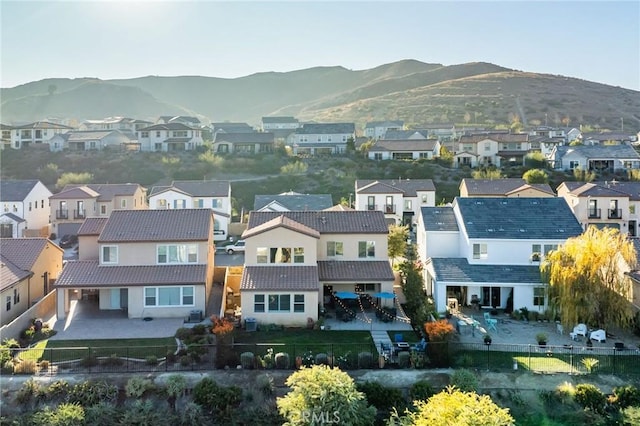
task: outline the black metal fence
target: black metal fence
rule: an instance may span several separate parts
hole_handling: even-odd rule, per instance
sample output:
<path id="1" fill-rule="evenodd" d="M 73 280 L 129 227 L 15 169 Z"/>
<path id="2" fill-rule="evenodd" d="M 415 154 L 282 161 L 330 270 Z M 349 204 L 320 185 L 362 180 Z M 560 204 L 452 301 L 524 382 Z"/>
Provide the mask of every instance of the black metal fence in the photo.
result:
<path id="1" fill-rule="evenodd" d="M 401 352 L 392 352 L 390 356 L 384 356 L 381 350 L 372 344 L 286 344 L 268 343 L 246 344 L 190 345 L 176 351 L 175 346 L 50 348 L 41 350 L 27 350 L 15 355 L 18 360 L 35 366 L 40 373 L 74 373 L 184 371 L 209 370 L 221 368 L 268 369 L 292 370 L 303 365 L 325 364 L 343 369 L 422 368 L 460 367 L 481 370 L 501 371 L 518 370 L 540 373 L 557 373 L 578 374 L 597 373 L 623 376 L 640 374 L 640 351 L 636 349 L 608 347 L 548 346 L 513 344 L 496 344 L 445 342 L 440 343 L 432 342 L 427 345 L 426 352 L 420 352 L 410 349 L 403 356 Z M 16 367 L 16 371 L 34 372 L 28 369 L 21 370 Z"/>

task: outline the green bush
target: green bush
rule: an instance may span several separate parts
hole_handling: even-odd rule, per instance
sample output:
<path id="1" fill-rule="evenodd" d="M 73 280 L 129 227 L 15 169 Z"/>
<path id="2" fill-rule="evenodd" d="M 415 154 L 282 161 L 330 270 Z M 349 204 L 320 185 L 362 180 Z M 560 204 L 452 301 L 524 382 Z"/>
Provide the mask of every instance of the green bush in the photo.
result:
<path id="1" fill-rule="evenodd" d="M 624 420 L 624 425 L 640 425 L 640 407 L 636 406 L 630 406 L 625 408 L 621 411 L 623 422 Z"/>
<path id="2" fill-rule="evenodd" d="M 315 357 L 315 364 L 318 365 L 329 365 L 329 358 L 327 354 L 325 353 L 317 353 Z"/>
<path id="3" fill-rule="evenodd" d="M 117 400 L 118 392 L 118 387 L 102 381 L 96 382 L 86 381 L 77 384 L 72 387 L 68 395 L 68 401 L 71 403 L 77 403 L 85 407 L 91 406 L 101 402 L 114 402 Z"/>
<path id="4" fill-rule="evenodd" d="M 635 386 L 631 385 L 627 385 L 625 386 L 615 387 L 612 394 L 609 398 L 609 402 L 616 407 L 620 409 L 623 409 L 631 406 L 640 407 L 640 389 Z"/>
<path id="5" fill-rule="evenodd" d="M 575 388 L 575 393 L 574 398 L 577 403 L 584 408 L 599 413 L 603 412 L 606 402 L 606 397 L 599 388 L 592 384 L 578 384 Z"/>
<path id="6" fill-rule="evenodd" d="M 106 402 L 100 402 L 96 404 L 85 408 L 85 420 L 87 425 L 114 426 L 119 424 L 120 413 L 114 404 Z"/>
<path id="7" fill-rule="evenodd" d="M 42 411 L 35 413 L 32 418 L 32 424 L 36 426 L 85 426 L 85 413 L 84 409 L 81 405 L 72 403 L 63 403 L 54 409 L 47 407 Z"/>
<path id="8" fill-rule="evenodd" d="M 143 377 L 135 376 L 129 379 L 125 387 L 125 392 L 128 397 L 132 397 L 138 399 L 142 397 L 146 392 L 154 390 L 155 386 L 151 380 Z"/>
<path id="9" fill-rule="evenodd" d="M 183 327 L 177 329 L 175 335 L 176 338 L 182 341 L 183 341 L 190 337 L 193 333 L 192 334 L 192 329 Z"/>
<path id="10" fill-rule="evenodd" d="M 410 352 L 404 351 L 398 353 L 398 366 L 405 369 L 410 367 L 411 365 L 411 361 L 410 363 L 411 356 Z"/>
<path id="11" fill-rule="evenodd" d="M 430 383 L 426 380 L 420 380 L 412 384 L 409 390 L 409 396 L 411 401 L 420 400 L 426 400 L 434 394 L 434 391 Z"/>
<path id="12" fill-rule="evenodd" d="M 240 358 L 241 364 L 243 369 L 252 369 L 254 368 L 255 360 L 255 355 L 251 352 L 245 352 L 241 353 Z"/>
<path id="13" fill-rule="evenodd" d="M 207 330 L 206 326 L 203 324 L 196 324 L 192 329 L 192 334 L 195 335 L 201 336 L 206 334 Z"/>
<path id="14" fill-rule="evenodd" d="M 219 386 L 216 382 L 209 378 L 205 377 L 194 386 L 193 395 L 194 401 L 204 409 L 215 415 L 218 418 L 224 415 L 228 415 L 231 409 L 237 406 L 242 401 L 242 390 L 235 386 L 225 387 Z"/>
<path id="15" fill-rule="evenodd" d="M 172 374 L 167 378 L 166 383 L 166 392 L 168 396 L 176 398 L 181 397 L 184 393 L 186 389 L 187 385 L 186 380 L 184 376 L 180 374 Z"/>
<path id="16" fill-rule="evenodd" d="M 373 355 L 369 352 L 364 351 L 359 353 L 358 354 L 358 368 L 369 369 L 367 368 L 372 368 L 373 364 Z"/>
<path id="17" fill-rule="evenodd" d="M 68 382 L 64 380 L 56 380 L 48 385 L 44 392 L 45 399 L 49 400 L 53 400 L 66 398 L 71 388 Z"/>
<path id="18" fill-rule="evenodd" d="M 379 410 L 390 411 L 395 407 L 400 412 L 402 412 L 406 403 L 401 390 L 397 388 L 384 386 L 377 382 L 368 381 L 356 385 L 357 390 L 365 394 L 368 404 L 372 405 Z"/>
<path id="19" fill-rule="evenodd" d="M 29 359 L 27 360 L 22 360 L 18 363 L 14 365 L 14 374 L 27 374 L 31 375 L 35 374 L 38 370 L 37 361 Z"/>
<path id="20" fill-rule="evenodd" d="M 157 426 L 167 426 L 175 424 L 175 419 L 165 410 L 160 409 L 154 405 L 152 401 L 148 400 L 138 400 L 124 410 L 120 424 L 124 425 Z"/>
<path id="21" fill-rule="evenodd" d="M 288 353 L 278 352 L 280 353 L 276 353 L 275 358 L 275 368 L 280 369 L 289 369 L 290 367 L 290 357 Z"/>
<path id="22" fill-rule="evenodd" d="M 268 374 L 262 374 L 256 378 L 256 385 L 259 390 L 266 396 L 273 395 L 275 388 L 274 381 L 272 376 Z"/>
<path id="23" fill-rule="evenodd" d="M 465 369 L 458 369 L 460 370 L 455 370 L 451 377 L 451 384 L 455 387 L 464 392 L 477 392 L 478 386 L 478 380 L 476 376 L 472 371 Z"/>
<path id="24" fill-rule="evenodd" d="M 158 364 L 158 360 L 157 356 L 153 355 L 150 355 L 145 358 L 145 363 L 148 365 L 156 365 Z"/>
<path id="25" fill-rule="evenodd" d="M 17 403 L 21 405 L 27 405 L 32 401 L 42 392 L 42 388 L 40 384 L 32 379 L 28 379 L 30 380 L 25 381 L 21 387 L 17 392 L 15 398 Z"/>
<path id="26" fill-rule="evenodd" d="M 109 357 L 105 358 L 101 361 L 101 364 L 105 366 L 120 366 L 124 364 L 124 360 L 123 360 L 116 354 L 111 354 Z"/>
<path id="27" fill-rule="evenodd" d="M 201 406 L 193 402 L 189 401 L 184 404 L 180 413 L 180 420 L 181 424 L 186 426 L 197 425 L 203 425 L 207 424 L 207 420 L 204 411 Z"/>

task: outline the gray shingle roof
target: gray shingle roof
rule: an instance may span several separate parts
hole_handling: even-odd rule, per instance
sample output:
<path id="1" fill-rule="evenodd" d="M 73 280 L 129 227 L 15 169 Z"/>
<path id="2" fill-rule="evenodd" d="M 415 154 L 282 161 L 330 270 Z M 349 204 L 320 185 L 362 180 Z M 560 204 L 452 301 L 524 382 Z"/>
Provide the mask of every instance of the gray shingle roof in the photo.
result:
<path id="1" fill-rule="evenodd" d="M 517 265 L 487 265 L 469 264 L 466 258 L 431 258 L 426 264 L 432 263 L 434 269 L 437 281 L 441 282 L 462 283 L 504 283 L 533 284 L 542 282 L 539 266 Z"/>
<path id="2" fill-rule="evenodd" d="M 629 195 L 623 191 L 618 190 L 618 188 L 611 187 L 606 185 L 602 185 L 595 183 L 583 183 L 583 184 L 571 190 L 571 194 L 583 197 L 600 197 L 604 196 L 609 197 L 625 197 Z"/>
<path id="3" fill-rule="evenodd" d="M 436 191 L 433 181 L 430 179 L 406 179 L 402 180 L 382 179 L 380 180 L 356 180 L 356 192 L 360 194 L 372 193 L 393 193 L 402 192 L 405 197 L 417 197 L 417 191 Z"/>
<path id="4" fill-rule="evenodd" d="M 23 201 L 39 181 L 37 180 L 8 180 L 2 179 L 0 182 L 0 201 Z"/>
<path id="5" fill-rule="evenodd" d="M 178 284 L 182 285 L 205 284 L 207 271 L 207 266 L 199 264 L 193 265 L 154 265 L 132 266 L 100 266 L 97 260 L 73 261 L 67 263 L 56 282 L 55 287 L 100 287 L 139 286 L 152 285 L 157 286 Z"/>
<path id="6" fill-rule="evenodd" d="M 368 152 L 389 151 L 433 151 L 439 139 L 416 139 L 398 140 L 380 139 L 374 143 Z"/>
<path id="7" fill-rule="evenodd" d="M 106 217 L 102 218 L 87 218 L 80 227 L 77 232 L 77 236 L 99 236 L 107 222 L 109 218 Z"/>
<path id="8" fill-rule="evenodd" d="M 265 123 L 296 123 L 300 122 L 296 118 L 289 116 L 264 116 L 266 117 L 262 117 L 262 122 Z"/>
<path id="9" fill-rule="evenodd" d="M 529 139 L 529 135 L 526 133 L 508 133 L 499 132 L 495 133 L 478 133 L 467 135 L 462 135 L 459 140 L 460 143 L 476 143 L 487 139 L 498 142 L 527 142 Z"/>
<path id="10" fill-rule="evenodd" d="M 365 124 L 365 128 L 386 127 L 400 127 L 404 126 L 404 122 L 401 120 L 390 120 L 386 121 L 376 121 L 368 122 Z"/>
<path id="11" fill-rule="evenodd" d="M 640 182 L 634 181 L 632 182 L 594 182 L 600 185 L 607 185 L 612 188 L 618 191 L 629 195 L 630 199 L 636 201 L 640 201 Z"/>
<path id="12" fill-rule="evenodd" d="M 19 282 L 29 277 L 34 273 L 29 270 L 22 269 L 16 265 L 9 262 L 5 262 L 3 256 L 0 256 L 0 291 L 3 291 L 8 288 L 14 284 Z"/>
<path id="13" fill-rule="evenodd" d="M 135 194 L 138 189 L 142 188 L 139 184 L 128 183 L 124 184 L 70 184 L 65 186 L 62 191 L 65 191 L 69 189 L 85 186 L 99 194 L 97 201 L 102 202 L 111 201 L 117 196 L 131 196 Z"/>
<path id="14" fill-rule="evenodd" d="M 243 272 L 240 286 L 240 290 L 249 291 L 285 291 L 289 290 L 298 291 L 319 291 L 318 267 L 314 266 L 245 266 Z"/>
<path id="15" fill-rule="evenodd" d="M 177 242 L 184 241 L 208 241 L 212 233 L 213 212 L 209 209 L 170 209 L 168 210 L 116 210 L 112 212 L 99 238 L 99 242 L 152 242 L 173 241 Z"/>
<path id="16" fill-rule="evenodd" d="M 360 282 L 369 281 L 394 281 L 395 278 L 391 267 L 388 261 L 318 261 L 318 276 L 321 281 L 335 282 L 338 281 Z"/>
<path id="17" fill-rule="evenodd" d="M 90 188 L 85 185 L 77 186 L 78 187 L 63 188 L 63 190 L 49 197 L 50 200 L 63 199 L 75 199 L 98 198 L 100 194 L 94 191 Z"/>
<path id="18" fill-rule="evenodd" d="M 59 124 L 43 121 L 38 121 L 36 122 L 13 127 L 16 129 L 70 129 L 74 129 L 71 127 Z"/>
<path id="19" fill-rule="evenodd" d="M 452 207 L 422 207 L 421 210 L 425 230 L 430 231 L 456 232 L 459 230 L 455 216 L 454 211 Z"/>
<path id="20" fill-rule="evenodd" d="M 415 130 L 387 130 L 384 135 L 382 139 L 397 140 L 403 140 L 408 139 L 412 136 L 417 134 L 423 138 L 423 139 L 427 139 L 427 131 L 423 132 Z"/>
<path id="21" fill-rule="evenodd" d="M 252 133 L 256 130 L 248 124 L 243 122 L 223 122 L 221 123 L 212 123 L 213 131 L 216 132 L 220 132 L 220 131 L 228 133 L 247 133 L 245 132 Z"/>
<path id="22" fill-rule="evenodd" d="M 173 122 L 165 124 L 157 124 L 139 129 L 139 131 L 146 131 L 167 130 L 198 130 L 186 125 L 186 124 L 178 122 Z"/>
<path id="23" fill-rule="evenodd" d="M 242 238 L 248 238 L 268 231 L 280 227 L 310 236 L 317 239 L 320 237 L 320 233 L 316 230 L 301 224 L 281 214 L 281 215 L 271 220 L 247 230 L 242 234 Z"/>
<path id="24" fill-rule="evenodd" d="M 79 142 L 100 140 L 114 133 L 125 134 L 117 130 L 96 130 L 78 131 L 74 130 L 66 133 L 62 135 L 66 141 L 71 142 Z"/>
<path id="25" fill-rule="evenodd" d="M 6 217 L 13 221 L 17 223 L 21 223 L 26 221 L 26 220 L 10 212 L 8 213 L 3 213 L 0 217 Z"/>
<path id="26" fill-rule="evenodd" d="M 282 215 L 323 234 L 327 233 L 332 234 L 388 234 L 388 228 L 382 211 L 332 211 L 310 212 L 299 211 L 283 212 L 260 212 L 252 211 L 250 213 L 247 230 L 249 230 Z"/>
<path id="27" fill-rule="evenodd" d="M 574 152 L 588 159 L 619 159 L 640 160 L 640 154 L 632 147 L 628 145 L 577 145 L 571 146 L 567 145 L 557 146 L 556 158 L 561 158 L 570 152 Z"/>
<path id="28" fill-rule="evenodd" d="M 469 196 L 503 196 L 520 188 L 524 189 L 526 185 L 546 193 L 555 194 L 551 187 L 547 184 L 527 184 L 526 180 L 521 178 L 487 179 L 476 179 L 464 178 L 462 181 L 460 186 L 466 186 L 467 192 Z"/>
<path id="29" fill-rule="evenodd" d="M 259 210 L 274 201 L 291 211 L 320 210 L 324 210 L 332 206 L 332 198 L 330 194 L 280 194 L 276 195 L 256 195 L 254 202 L 254 210 Z"/>
<path id="30" fill-rule="evenodd" d="M 275 143 L 274 142 L 274 134 L 269 132 L 256 132 L 252 133 L 246 132 L 241 132 L 233 133 L 229 132 L 227 133 L 216 133 L 214 139 L 214 143 L 226 142 L 231 143 L 271 144 Z"/>
<path id="31" fill-rule="evenodd" d="M 171 189 L 175 189 L 193 197 L 229 197 L 230 182 L 225 180 L 210 180 L 208 181 L 173 181 L 171 186 L 156 186 L 151 189 L 149 196 L 164 192 Z"/>
<path id="32" fill-rule="evenodd" d="M 355 134 L 355 123 L 305 123 L 303 127 L 296 130 L 296 134 Z"/>
<path id="33" fill-rule="evenodd" d="M 536 198 L 491 198 L 467 198 L 457 197 L 454 201 L 454 206 L 459 208 L 461 216 L 461 225 L 465 228 L 469 238 L 498 239 L 565 239 L 582 234 L 582 227 L 563 198 L 554 197 Z"/>

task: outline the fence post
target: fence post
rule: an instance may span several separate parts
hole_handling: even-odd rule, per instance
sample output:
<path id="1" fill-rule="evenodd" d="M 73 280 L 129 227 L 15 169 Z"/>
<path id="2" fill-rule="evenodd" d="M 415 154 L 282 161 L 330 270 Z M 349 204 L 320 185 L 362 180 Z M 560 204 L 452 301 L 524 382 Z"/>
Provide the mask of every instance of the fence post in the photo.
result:
<path id="1" fill-rule="evenodd" d="M 169 350 L 169 346 L 167 345 L 165 345 L 165 372 L 167 372 L 168 371 L 169 357 L 168 358 Z"/>
<path id="2" fill-rule="evenodd" d="M 531 344 L 529 344 L 528 347 L 528 367 L 529 371 L 532 371 L 531 360 Z"/>
<path id="3" fill-rule="evenodd" d="M 616 352 L 615 345 L 612 349 L 612 374 L 615 375 L 616 375 Z"/>

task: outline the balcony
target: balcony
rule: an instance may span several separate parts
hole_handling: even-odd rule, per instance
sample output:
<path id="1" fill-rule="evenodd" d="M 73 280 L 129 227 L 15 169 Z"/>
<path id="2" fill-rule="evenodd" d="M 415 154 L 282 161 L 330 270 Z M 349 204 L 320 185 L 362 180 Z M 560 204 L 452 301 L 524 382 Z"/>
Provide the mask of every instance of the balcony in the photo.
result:
<path id="1" fill-rule="evenodd" d="M 377 205 L 373 204 L 368 204 L 367 206 L 367 210 L 371 211 L 375 211 L 377 209 Z"/>
<path id="2" fill-rule="evenodd" d="M 396 210 L 396 209 L 395 205 L 385 205 L 384 208 L 384 212 L 387 214 L 395 214 Z"/>
<path id="3" fill-rule="evenodd" d="M 86 217 L 86 210 L 82 209 L 78 210 L 74 210 L 74 219 L 85 219 Z"/>
<path id="4" fill-rule="evenodd" d="M 622 217 L 622 213 L 621 209 L 608 209 L 608 218 L 611 219 L 621 219 Z"/>
<path id="5" fill-rule="evenodd" d="M 56 210 L 56 219 L 68 219 L 69 217 L 69 212 L 67 209 L 63 209 L 61 210 Z"/>
<path id="6" fill-rule="evenodd" d="M 597 219 L 601 218 L 601 209 L 589 209 L 588 212 L 588 218 L 593 219 L 593 218 L 597 218 Z"/>

